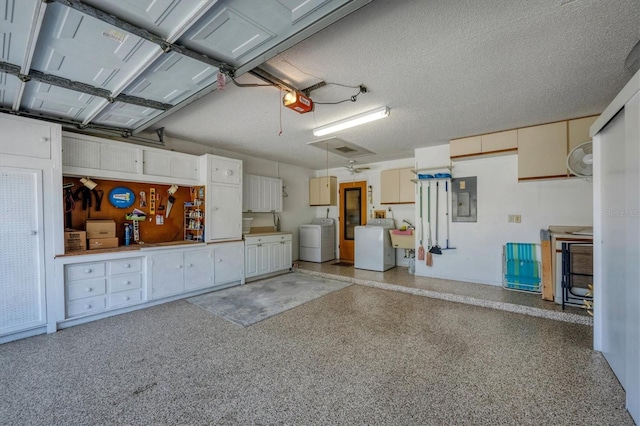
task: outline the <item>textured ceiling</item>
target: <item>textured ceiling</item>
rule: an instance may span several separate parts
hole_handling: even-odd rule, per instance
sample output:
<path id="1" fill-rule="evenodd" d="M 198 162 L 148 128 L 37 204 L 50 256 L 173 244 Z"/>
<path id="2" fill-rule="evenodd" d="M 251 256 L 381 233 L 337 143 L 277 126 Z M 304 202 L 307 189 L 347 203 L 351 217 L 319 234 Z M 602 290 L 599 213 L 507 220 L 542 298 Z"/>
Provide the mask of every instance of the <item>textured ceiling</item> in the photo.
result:
<path id="1" fill-rule="evenodd" d="M 356 102 L 316 106 L 313 112 L 302 115 L 281 106 L 282 94 L 272 87 L 241 88 L 230 85 L 223 91 L 217 90 L 157 123 L 154 127 L 164 127 L 167 135 L 225 149 L 315 169 L 326 168 L 326 155 L 306 143 L 319 139 L 312 135 L 313 128 L 384 105 L 391 107 L 391 117 L 332 135 L 372 151 L 377 155 L 358 158 L 359 164 L 411 157 L 416 148 L 447 143 L 448 139 L 600 113 L 633 75 L 624 66 L 625 59 L 640 37 L 640 2 L 636 0 L 562 0 L 410 1 L 376 0 L 269 60 L 262 67 L 298 87 L 305 88 L 322 80 L 352 86 L 365 83 L 370 92 L 360 95 Z M 311 92 L 314 102 L 332 102 L 348 98 L 358 90 L 330 85 Z M 330 154 L 330 168 L 346 164 L 348 159 Z M 249 83 L 258 81 L 246 74 L 238 81 Z"/>

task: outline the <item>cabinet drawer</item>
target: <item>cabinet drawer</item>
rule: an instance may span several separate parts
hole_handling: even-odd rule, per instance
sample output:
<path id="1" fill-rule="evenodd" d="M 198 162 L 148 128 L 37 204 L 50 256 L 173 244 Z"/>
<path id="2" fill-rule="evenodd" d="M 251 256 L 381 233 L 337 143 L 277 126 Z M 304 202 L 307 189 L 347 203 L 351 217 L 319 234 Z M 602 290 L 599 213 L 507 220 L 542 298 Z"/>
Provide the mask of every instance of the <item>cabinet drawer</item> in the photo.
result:
<path id="1" fill-rule="evenodd" d="M 251 237 L 245 237 L 245 244 L 248 245 L 266 244 L 270 243 L 286 241 L 292 241 L 292 234 L 279 234 L 277 235 L 270 235 Z"/>
<path id="2" fill-rule="evenodd" d="M 86 263 L 66 266 L 66 280 L 69 281 L 81 280 L 105 276 L 106 267 L 104 262 L 99 262 L 97 263 Z"/>
<path id="3" fill-rule="evenodd" d="M 97 297 L 86 299 L 79 300 L 67 303 L 67 317 L 72 317 L 86 314 L 90 314 L 104 310 L 106 307 L 106 297 Z"/>
<path id="4" fill-rule="evenodd" d="M 67 284 L 67 299 L 70 300 L 92 297 L 99 295 L 104 295 L 106 292 L 106 278 L 98 278 L 95 279 L 80 281 Z"/>
<path id="5" fill-rule="evenodd" d="M 110 267 L 110 275 L 126 274 L 134 272 L 140 272 L 142 268 L 142 258 L 133 258 L 131 259 L 126 259 L 110 261 L 109 263 Z"/>
<path id="6" fill-rule="evenodd" d="M 131 290 L 133 291 L 122 292 L 109 295 L 109 303 L 110 307 L 116 307 L 131 304 L 142 301 L 142 290 Z"/>
<path id="7" fill-rule="evenodd" d="M 122 275 L 109 278 L 110 288 L 110 292 L 113 293 L 131 290 L 137 289 L 141 288 L 142 284 L 142 275 L 139 273 L 133 273 L 135 274 Z"/>

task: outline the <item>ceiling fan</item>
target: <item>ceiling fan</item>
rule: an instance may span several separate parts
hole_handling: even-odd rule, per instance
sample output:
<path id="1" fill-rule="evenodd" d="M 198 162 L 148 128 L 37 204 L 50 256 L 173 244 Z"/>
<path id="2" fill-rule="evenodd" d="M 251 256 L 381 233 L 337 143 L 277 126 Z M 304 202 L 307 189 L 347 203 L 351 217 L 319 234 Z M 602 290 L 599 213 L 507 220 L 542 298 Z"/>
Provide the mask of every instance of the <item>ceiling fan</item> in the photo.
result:
<path id="1" fill-rule="evenodd" d="M 371 169 L 369 168 L 371 167 L 356 167 L 355 165 L 356 161 L 354 160 L 349 160 L 349 165 L 345 166 L 344 167 L 349 171 L 351 175 L 359 173 L 362 171 Z"/>

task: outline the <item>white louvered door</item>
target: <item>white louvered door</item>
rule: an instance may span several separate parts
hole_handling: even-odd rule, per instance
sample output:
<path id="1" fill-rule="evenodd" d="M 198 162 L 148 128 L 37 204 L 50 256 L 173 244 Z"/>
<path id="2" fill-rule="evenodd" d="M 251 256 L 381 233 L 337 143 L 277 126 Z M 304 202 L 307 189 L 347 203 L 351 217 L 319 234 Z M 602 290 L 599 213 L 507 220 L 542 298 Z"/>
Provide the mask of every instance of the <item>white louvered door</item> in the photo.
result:
<path id="1" fill-rule="evenodd" d="M 0 167 L 0 243 L 0 335 L 25 330 L 43 325 L 46 320 L 45 310 L 44 267 L 44 253 L 42 173 L 38 170 L 4 167 Z"/>

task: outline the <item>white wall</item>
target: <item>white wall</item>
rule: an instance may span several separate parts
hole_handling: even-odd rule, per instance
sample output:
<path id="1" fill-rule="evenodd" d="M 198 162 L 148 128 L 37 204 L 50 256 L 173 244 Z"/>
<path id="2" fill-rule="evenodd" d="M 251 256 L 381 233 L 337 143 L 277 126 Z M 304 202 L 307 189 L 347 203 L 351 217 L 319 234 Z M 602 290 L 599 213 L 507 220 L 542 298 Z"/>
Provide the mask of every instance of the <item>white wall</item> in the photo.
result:
<path id="1" fill-rule="evenodd" d="M 502 246 L 507 242 L 525 242 L 540 243 L 540 230 L 557 225 L 591 226 L 593 221 L 592 208 L 592 184 L 579 179 L 568 179 L 517 183 L 517 155 L 502 156 L 453 162 L 452 176 L 456 178 L 477 176 L 477 223 L 450 222 L 450 246 L 456 250 L 444 250 L 442 255 L 433 255 L 433 266 L 429 267 L 424 262 L 416 261 L 416 275 L 496 285 L 502 285 Z M 417 169 L 450 165 L 448 144 L 435 147 L 416 149 Z M 440 183 L 440 209 L 439 246 L 445 247 L 446 234 L 445 209 L 446 195 Z M 435 187 L 432 183 L 432 231 L 435 239 Z M 509 214 L 519 214 L 523 218 L 520 224 L 506 222 Z M 425 217 L 425 241 L 427 233 L 426 206 L 426 186 L 423 190 Z M 416 221 L 418 216 L 416 204 Z M 429 173 L 439 172 L 434 170 Z"/>
<path id="2" fill-rule="evenodd" d="M 308 184 L 310 177 L 314 177 L 315 171 L 291 165 L 224 150 L 217 149 L 187 141 L 165 137 L 165 148 L 181 152 L 197 155 L 208 153 L 243 160 L 243 169 L 244 173 L 269 177 L 282 178 L 284 189 L 288 196 L 283 198 L 283 212 L 278 214 L 280 219 L 281 231 L 292 232 L 292 255 L 294 260 L 299 259 L 298 230 L 300 225 L 310 223 L 316 214 L 315 208 L 309 207 L 308 196 Z M 243 217 L 253 217 L 252 227 L 273 226 L 273 213 L 243 213 Z"/>
<path id="3" fill-rule="evenodd" d="M 401 226 L 404 219 L 415 225 L 415 204 L 380 204 L 380 173 L 382 170 L 411 167 L 415 167 L 415 163 L 413 158 L 389 161 L 379 163 L 358 163 L 358 167 L 370 167 L 370 169 L 353 175 L 345 168 L 337 168 L 315 172 L 315 176 L 336 176 L 338 179 L 338 188 L 340 183 L 356 181 L 366 181 L 368 186 L 372 187 L 373 200 L 372 204 L 367 201 L 367 217 L 372 218 L 374 210 L 387 210 L 387 218 L 394 218 L 397 227 Z M 332 206 L 330 207 L 316 207 L 315 217 L 327 217 L 327 209 L 329 209 L 328 217 L 336 219 L 336 225 L 339 213 L 339 206 Z M 408 259 L 404 259 L 404 250 L 396 249 L 396 264 L 402 266 L 408 266 Z M 336 253 L 339 253 L 339 231 L 337 228 L 336 233 Z"/>

